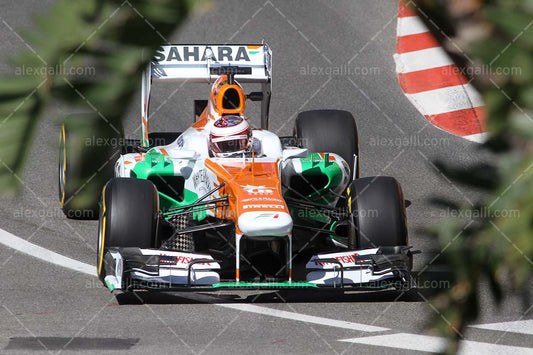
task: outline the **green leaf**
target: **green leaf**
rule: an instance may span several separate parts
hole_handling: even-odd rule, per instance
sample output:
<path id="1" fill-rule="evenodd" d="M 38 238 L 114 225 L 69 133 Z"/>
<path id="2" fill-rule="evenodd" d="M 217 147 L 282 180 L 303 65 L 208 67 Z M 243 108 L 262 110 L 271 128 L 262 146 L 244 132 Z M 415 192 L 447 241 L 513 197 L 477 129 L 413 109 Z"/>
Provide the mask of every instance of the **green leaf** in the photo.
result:
<path id="1" fill-rule="evenodd" d="M 487 6 L 486 11 L 487 19 L 495 25 L 497 29 L 503 32 L 509 40 L 509 43 L 517 42 L 525 47 L 532 49 L 533 47 L 533 31 L 528 31 L 533 24 L 532 23 L 533 13 L 524 12 L 517 8 L 507 8 L 495 6 Z"/>
<path id="2" fill-rule="evenodd" d="M 121 127 L 121 118 L 140 82 L 141 73 L 151 58 L 152 54 L 176 28 L 189 13 L 192 2 L 163 0 L 149 1 L 105 1 L 97 0 L 75 1 L 60 0 L 56 2 L 48 13 L 39 17 L 37 21 L 37 30 L 30 32 L 25 39 L 32 50 L 13 56 L 14 76 L 0 79 L 0 138 L 3 144 L 0 148 L 0 172 L 1 188 L 11 187 L 21 172 L 32 135 L 45 104 L 66 100 L 74 110 L 96 112 L 106 122 L 106 126 Z M 70 75 L 68 71 L 79 66 L 90 66 L 92 74 Z M 148 55 L 142 56 L 143 51 Z"/>

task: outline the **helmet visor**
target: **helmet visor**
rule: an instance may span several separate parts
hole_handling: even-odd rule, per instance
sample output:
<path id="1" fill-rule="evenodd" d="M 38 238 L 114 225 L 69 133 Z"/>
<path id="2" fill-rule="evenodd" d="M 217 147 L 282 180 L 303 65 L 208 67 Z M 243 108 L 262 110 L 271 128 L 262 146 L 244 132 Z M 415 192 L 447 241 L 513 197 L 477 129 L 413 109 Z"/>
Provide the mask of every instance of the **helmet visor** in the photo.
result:
<path id="1" fill-rule="evenodd" d="M 248 135 L 239 135 L 235 136 L 220 138 L 213 138 L 211 142 L 212 149 L 214 153 L 231 153 L 245 151 L 248 145 Z"/>

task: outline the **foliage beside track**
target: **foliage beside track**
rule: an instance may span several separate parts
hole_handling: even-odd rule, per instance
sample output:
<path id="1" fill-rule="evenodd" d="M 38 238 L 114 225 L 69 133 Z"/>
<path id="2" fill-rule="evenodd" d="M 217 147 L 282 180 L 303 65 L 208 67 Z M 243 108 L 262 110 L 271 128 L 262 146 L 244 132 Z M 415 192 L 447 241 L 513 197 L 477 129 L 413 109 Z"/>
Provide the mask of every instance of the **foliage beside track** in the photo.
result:
<path id="1" fill-rule="evenodd" d="M 491 139 L 480 148 L 494 153 L 495 159 L 490 166 L 480 165 L 466 169 L 461 168 L 448 161 L 437 162 L 438 166 L 454 184 L 462 184 L 485 192 L 485 198 L 481 201 L 459 206 L 444 198 L 436 198 L 434 202 L 445 208 L 465 211 L 467 216 L 478 210 L 488 211 L 483 216 L 469 221 L 450 219 L 432 230 L 444 251 L 437 261 L 451 270 L 454 280 L 452 288 L 433 296 L 430 301 L 438 310 L 433 323 L 441 332 L 452 339 L 448 352 L 453 353 L 466 325 L 478 318 L 480 306 L 480 283 L 488 280 L 495 300 L 500 302 L 514 292 L 521 293 L 524 298 L 523 318 L 531 317 L 531 305 L 527 303 L 527 289 L 531 284 L 533 264 L 533 144 L 533 8 L 530 2 L 517 0 L 465 1 L 439 1 L 422 0 L 408 3 L 441 41 L 442 45 L 456 58 L 462 72 L 475 74 L 471 78 L 482 94 L 486 105 Z M 491 213 L 491 211 L 518 211 L 518 213 Z"/>

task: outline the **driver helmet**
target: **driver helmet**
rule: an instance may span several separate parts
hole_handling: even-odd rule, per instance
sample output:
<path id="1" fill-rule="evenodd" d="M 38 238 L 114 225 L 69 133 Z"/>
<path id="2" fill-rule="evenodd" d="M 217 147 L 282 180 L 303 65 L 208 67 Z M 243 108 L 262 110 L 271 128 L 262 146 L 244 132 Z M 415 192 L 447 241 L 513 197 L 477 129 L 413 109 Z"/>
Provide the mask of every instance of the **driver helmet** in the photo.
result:
<path id="1" fill-rule="evenodd" d="M 209 139 L 211 151 L 215 157 L 222 157 L 238 153 L 244 153 L 249 148 L 251 137 L 251 127 L 245 118 L 241 116 L 229 115 L 228 116 L 224 116 L 215 121 L 210 131 Z"/>

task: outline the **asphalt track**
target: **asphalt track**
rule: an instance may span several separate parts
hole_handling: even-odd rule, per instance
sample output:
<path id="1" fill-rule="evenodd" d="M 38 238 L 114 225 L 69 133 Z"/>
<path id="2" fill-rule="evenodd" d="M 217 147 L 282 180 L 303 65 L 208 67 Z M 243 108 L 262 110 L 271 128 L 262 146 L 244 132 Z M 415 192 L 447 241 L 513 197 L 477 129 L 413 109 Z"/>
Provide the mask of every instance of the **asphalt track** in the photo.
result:
<path id="1" fill-rule="evenodd" d="M 293 292 L 227 292 L 223 294 L 156 294 L 146 297 L 143 305 L 121 305 L 87 270 L 95 261 L 97 222 L 66 220 L 57 204 L 57 157 L 58 121 L 68 113 L 64 107 L 52 107 L 46 113 L 33 142 L 21 193 L 14 198 L 1 197 L 0 209 L 1 241 L 17 236 L 39 247 L 31 252 L 47 250 L 81 263 L 81 272 L 59 266 L 0 244 L 0 352 L 22 352 L 126 351 L 134 353 L 160 352 L 197 353 L 363 353 L 437 351 L 440 339 L 423 337 L 427 320 L 436 315 L 431 305 L 416 291 L 404 294 L 395 291 L 354 293 L 350 294 Z M 432 196 L 445 196 L 466 204 L 476 201 L 476 192 L 448 182 L 430 162 L 439 157 L 467 167 L 481 159 L 477 145 L 432 127 L 405 98 L 397 82 L 394 61 L 397 1 L 221 1 L 193 16 L 169 41 L 179 43 L 268 42 L 273 51 L 274 79 L 270 129 L 281 135 L 290 134 L 297 111 L 325 108 L 350 110 L 357 119 L 360 138 L 361 176 L 384 174 L 396 176 L 412 205 L 407 209 L 411 244 L 425 252 L 415 260 L 415 270 L 423 270 L 441 253 L 435 242 L 421 231 L 452 213 L 432 206 L 427 201 Z M 519 321 L 515 323 L 469 328 L 465 335 L 470 342 L 463 350 L 530 352 L 532 345 L 530 301 L 513 297 L 497 308 L 485 289 L 480 291 L 482 302 L 480 324 Z M 207 96 L 208 86 L 178 88 L 165 84 L 155 87 L 152 104 L 152 130 L 178 130 L 192 122 L 192 100 Z M 0 5 L 0 74 L 12 73 L 15 69 L 6 64 L 7 55 L 26 48 L 18 33 L 31 27 L 33 15 L 46 10 L 52 1 L 2 1 Z M 139 107 L 136 99 L 129 109 L 126 133 L 132 135 L 139 129 Z M 427 272 L 440 276 L 430 265 Z"/>

